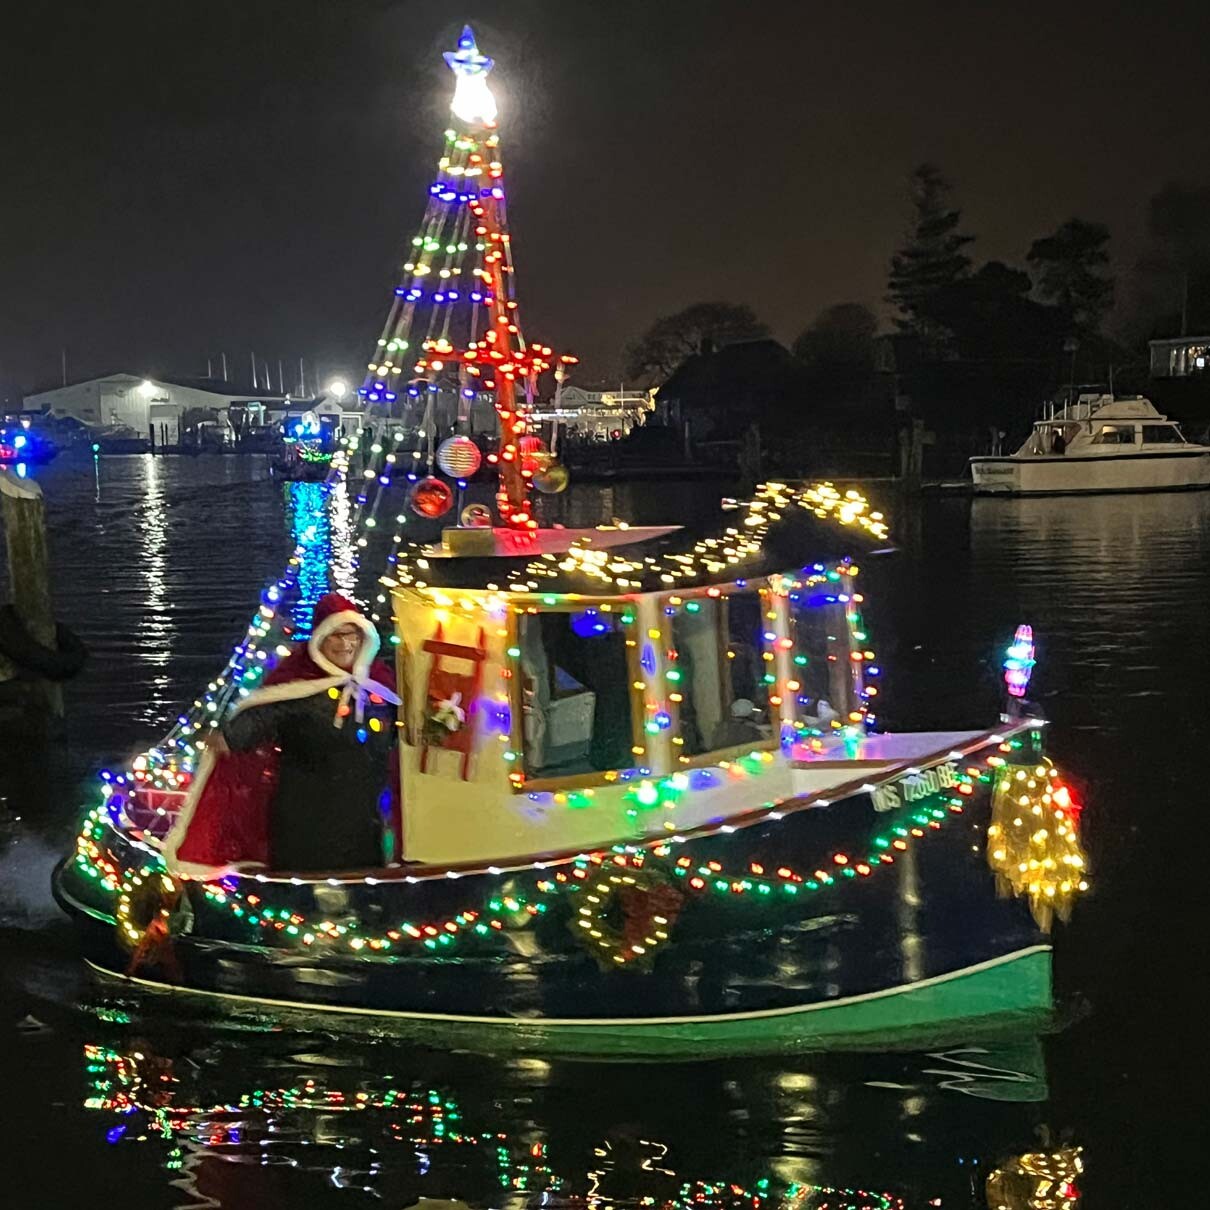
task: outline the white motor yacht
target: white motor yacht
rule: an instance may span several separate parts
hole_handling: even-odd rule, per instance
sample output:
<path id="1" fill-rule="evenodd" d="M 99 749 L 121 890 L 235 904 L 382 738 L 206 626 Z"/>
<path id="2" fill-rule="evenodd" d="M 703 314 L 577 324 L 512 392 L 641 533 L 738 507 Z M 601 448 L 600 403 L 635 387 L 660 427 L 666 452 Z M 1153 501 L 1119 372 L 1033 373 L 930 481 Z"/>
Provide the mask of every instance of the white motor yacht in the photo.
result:
<path id="1" fill-rule="evenodd" d="M 1143 396 L 1116 397 L 1109 394 L 1086 394 L 1035 423 L 1028 439 L 1013 455 L 971 457 L 970 464 L 975 494 L 1042 494 L 1156 491 L 1210 487 L 1210 446 L 1187 442 L 1178 424 L 1163 415 Z"/>

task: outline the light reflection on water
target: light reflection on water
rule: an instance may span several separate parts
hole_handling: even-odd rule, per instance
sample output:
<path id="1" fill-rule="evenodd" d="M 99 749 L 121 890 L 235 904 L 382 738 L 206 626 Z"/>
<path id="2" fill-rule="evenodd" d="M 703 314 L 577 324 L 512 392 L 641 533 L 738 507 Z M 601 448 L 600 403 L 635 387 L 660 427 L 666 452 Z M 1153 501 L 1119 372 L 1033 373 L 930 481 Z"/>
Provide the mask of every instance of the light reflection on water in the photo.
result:
<path id="1" fill-rule="evenodd" d="M 1016 1145 L 1030 1149 L 1046 1092 L 1040 1047 L 1035 1041 L 904 1056 L 837 1056 L 655 1068 L 488 1059 L 312 1038 L 300 1045 L 287 1035 L 227 1037 L 160 1028 L 154 1042 L 140 1027 L 125 1045 L 93 1040 L 83 1046 L 83 1128 L 119 1162 L 135 1149 L 143 1172 L 157 1169 L 204 1204 L 278 1206 L 293 1196 L 312 1206 L 356 1205 L 363 1196 L 403 1208 L 424 1198 L 455 1199 L 473 1206 L 634 1206 L 891 1210 L 903 1206 L 980 1206 L 988 1175 Z"/>
<path id="2" fill-rule="evenodd" d="M 197 1205 L 169 1183 L 170 1139 L 104 1141 L 122 1115 L 83 1106 L 91 1078 L 81 1057 L 85 1043 L 169 1060 L 194 1170 L 226 1188 L 221 1206 L 413 1204 L 421 1195 L 459 1197 L 478 1205 L 530 1205 L 534 1189 L 489 1193 L 490 1179 L 461 1152 L 389 1141 L 390 1115 L 375 1108 L 341 1116 L 315 1108 L 241 1115 L 241 1143 L 209 1142 L 216 1106 L 314 1078 L 319 1089 L 380 1094 L 391 1085 L 449 1090 L 481 1132 L 507 1134 L 513 1164 L 547 1165 L 565 1184 L 543 1201 L 590 1197 L 629 1203 L 647 1195 L 673 1205 L 683 1184 L 773 1182 L 780 1197 L 747 1210 L 816 1204 L 785 1197 L 790 1181 L 884 1189 L 914 1205 L 980 1206 L 986 1165 L 1035 1145 L 1034 1126 L 1074 1131 L 1089 1160 L 1090 1205 L 1132 1207 L 1164 1204 L 1155 1162 L 1182 1121 L 1167 1081 L 1193 1053 L 1206 975 L 1187 958 L 1200 944 L 1201 904 L 1173 863 L 1200 826 L 1210 637 L 1210 493 L 1069 500 L 929 502 L 907 511 L 883 499 L 902 553 L 866 562 L 868 618 L 887 677 L 882 708 L 888 723 L 924 728 L 982 724 L 997 710 L 999 652 L 1020 620 L 1034 624 L 1040 661 L 1034 684 L 1053 722 L 1050 750 L 1081 787 L 1096 890 L 1059 937 L 1057 984 L 1063 1004 L 1087 1003 L 1086 1018 L 1046 1046 L 1049 1072 L 1017 1053 L 985 1063 L 1027 1078 L 975 1076 L 956 1058 L 856 1056 L 634 1069 L 568 1064 L 532 1066 L 437 1055 L 402 1043 L 352 1047 L 267 1033 L 232 1038 L 157 1022 L 104 1027 L 67 1009 L 80 991 L 67 927 L 49 915 L 44 875 L 0 882 L 0 937 L 14 946 L 0 983 L 4 1008 L 54 1020 L 54 1031 L 20 1039 L 32 1073 L 17 1074 L 24 1127 L 14 1164 L 32 1164 L 28 1187 L 47 1187 L 46 1204 L 78 1204 L 84 1177 L 49 1161 L 38 1140 L 68 1137 L 93 1173 L 110 1174 L 131 1207 Z M 69 689 L 68 743 L 41 753 L 0 740 L 0 836 L 26 875 L 68 842 L 83 778 L 144 748 L 220 666 L 264 583 L 279 571 L 292 546 L 281 493 L 258 458 L 62 459 L 36 472 L 47 492 L 59 611 L 93 648 L 93 664 Z M 662 483 L 576 488 L 543 504 L 550 519 L 574 526 L 622 514 L 639 523 L 711 514 L 721 485 Z M 51 965 L 50 990 L 13 990 L 13 979 L 37 962 Z M 289 1137 L 295 1164 L 259 1163 Z M 348 591 L 352 564 L 333 569 L 334 586 Z M 337 542 L 349 518 L 334 512 L 330 527 Z M 549 1158 L 522 1155 L 542 1143 Z"/>

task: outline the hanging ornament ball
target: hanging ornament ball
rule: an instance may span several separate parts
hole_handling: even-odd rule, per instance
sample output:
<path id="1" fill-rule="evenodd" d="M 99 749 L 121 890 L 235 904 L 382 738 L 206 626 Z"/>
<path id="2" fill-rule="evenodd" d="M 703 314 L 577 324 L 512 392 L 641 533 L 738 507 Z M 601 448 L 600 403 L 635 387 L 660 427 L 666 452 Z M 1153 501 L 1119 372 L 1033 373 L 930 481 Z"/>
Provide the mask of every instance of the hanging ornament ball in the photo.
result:
<path id="1" fill-rule="evenodd" d="M 471 438 L 464 435 L 457 435 L 449 438 L 440 445 L 436 453 L 436 463 L 444 473 L 454 478 L 465 479 L 477 472 L 482 462 L 482 456 L 478 447 Z"/>
<path id="2" fill-rule="evenodd" d="M 520 452 L 524 454 L 542 453 L 546 451 L 546 445 L 542 438 L 536 435 L 527 434 L 520 437 L 517 442 L 517 447 Z"/>
<path id="3" fill-rule="evenodd" d="M 460 515 L 460 524 L 466 528 L 491 528 L 493 520 L 492 514 L 489 507 L 481 503 L 470 503 L 462 511 Z"/>
<path id="4" fill-rule="evenodd" d="M 556 494 L 565 490 L 568 485 L 570 477 L 568 470 L 564 465 L 557 461 L 551 460 L 548 465 L 534 474 L 532 480 L 533 486 L 540 492 L 547 494 Z"/>
<path id="5" fill-rule="evenodd" d="M 521 469 L 533 475 L 545 471 L 552 461 L 552 456 L 548 451 L 542 450 L 521 453 Z"/>
<path id="6" fill-rule="evenodd" d="M 453 492 L 447 484 L 438 478 L 429 476 L 419 481 L 411 488 L 408 501 L 410 506 L 418 515 L 431 518 L 441 517 L 453 507 Z"/>

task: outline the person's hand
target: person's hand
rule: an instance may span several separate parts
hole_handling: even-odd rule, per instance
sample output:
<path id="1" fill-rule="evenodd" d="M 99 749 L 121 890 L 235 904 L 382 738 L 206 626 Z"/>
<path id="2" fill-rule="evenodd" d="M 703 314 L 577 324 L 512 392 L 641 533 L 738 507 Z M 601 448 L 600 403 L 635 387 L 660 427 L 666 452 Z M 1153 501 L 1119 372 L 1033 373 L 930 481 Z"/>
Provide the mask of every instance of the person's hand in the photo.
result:
<path id="1" fill-rule="evenodd" d="M 216 756 L 230 753 L 229 747 L 221 731 L 216 729 L 204 742 L 205 749 Z"/>

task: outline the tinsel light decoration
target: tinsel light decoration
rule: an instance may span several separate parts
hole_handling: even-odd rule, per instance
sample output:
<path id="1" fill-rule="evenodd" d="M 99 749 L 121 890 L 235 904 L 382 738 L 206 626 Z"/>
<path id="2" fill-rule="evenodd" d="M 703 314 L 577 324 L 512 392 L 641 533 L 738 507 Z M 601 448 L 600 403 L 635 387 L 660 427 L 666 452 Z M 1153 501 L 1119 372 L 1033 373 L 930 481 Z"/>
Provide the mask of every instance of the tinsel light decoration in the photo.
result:
<path id="1" fill-rule="evenodd" d="M 992 805 L 992 821 L 988 829 L 988 860 L 1002 894 L 1028 895 L 1032 914 L 1041 929 L 1049 931 L 1056 915 L 1066 922 L 1078 893 L 1088 890 L 1086 857 L 1077 834 L 1080 808 L 1048 758 L 1035 765 L 1004 764 L 997 772 Z"/>
<path id="2" fill-rule="evenodd" d="M 1084 1173 L 1080 1147 L 1069 1147 L 1050 1152 L 1028 1153 L 998 1166 L 989 1175 L 986 1182 L 986 1199 L 989 1210 L 1068 1210 L 1080 1202 L 1081 1194 L 1075 1182 Z"/>

